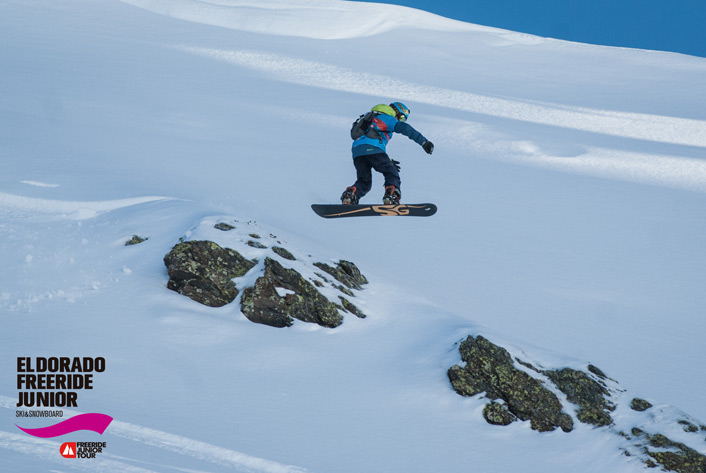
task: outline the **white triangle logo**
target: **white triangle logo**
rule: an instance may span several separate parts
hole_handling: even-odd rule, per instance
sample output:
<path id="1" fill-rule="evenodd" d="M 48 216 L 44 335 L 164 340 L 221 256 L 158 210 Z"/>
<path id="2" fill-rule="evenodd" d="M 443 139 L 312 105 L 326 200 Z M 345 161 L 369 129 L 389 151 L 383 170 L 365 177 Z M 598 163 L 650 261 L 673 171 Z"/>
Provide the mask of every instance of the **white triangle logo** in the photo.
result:
<path id="1" fill-rule="evenodd" d="M 70 445 L 66 445 L 66 447 L 63 453 L 61 454 L 64 456 L 70 456 L 74 455 L 74 452 Z"/>

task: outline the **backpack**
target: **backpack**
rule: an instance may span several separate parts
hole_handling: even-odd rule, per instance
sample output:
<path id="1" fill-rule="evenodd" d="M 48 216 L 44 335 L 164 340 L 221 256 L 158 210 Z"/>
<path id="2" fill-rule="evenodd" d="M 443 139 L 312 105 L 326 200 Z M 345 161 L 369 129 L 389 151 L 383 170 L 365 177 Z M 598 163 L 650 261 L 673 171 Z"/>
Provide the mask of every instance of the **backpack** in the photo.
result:
<path id="1" fill-rule="evenodd" d="M 352 125 L 350 133 L 352 139 L 355 140 L 364 135 L 370 138 L 376 139 L 380 139 L 380 136 L 377 130 L 372 126 L 374 118 L 379 114 L 379 112 L 369 111 L 358 118 Z"/>

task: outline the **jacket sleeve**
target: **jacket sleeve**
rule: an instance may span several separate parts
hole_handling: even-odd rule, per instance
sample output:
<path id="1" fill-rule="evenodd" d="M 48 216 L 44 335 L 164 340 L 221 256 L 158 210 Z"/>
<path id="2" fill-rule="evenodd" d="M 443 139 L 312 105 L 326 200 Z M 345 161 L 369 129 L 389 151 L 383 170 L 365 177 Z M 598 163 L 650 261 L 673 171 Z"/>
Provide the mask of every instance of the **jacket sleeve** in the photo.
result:
<path id="1" fill-rule="evenodd" d="M 402 134 L 414 141 L 421 146 L 427 139 L 410 125 L 405 122 L 398 121 L 394 128 L 394 132 Z"/>

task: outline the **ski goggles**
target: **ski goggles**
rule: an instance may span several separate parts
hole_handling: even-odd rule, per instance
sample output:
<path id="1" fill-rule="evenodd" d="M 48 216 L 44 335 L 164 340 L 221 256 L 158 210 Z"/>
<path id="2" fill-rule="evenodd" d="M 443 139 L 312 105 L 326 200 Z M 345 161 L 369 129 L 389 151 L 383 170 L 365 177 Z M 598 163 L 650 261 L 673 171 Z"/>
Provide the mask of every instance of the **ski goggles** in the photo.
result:
<path id="1" fill-rule="evenodd" d="M 398 102 L 391 104 L 391 106 L 396 113 L 395 117 L 399 121 L 405 122 L 407 120 L 409 113 L 409 109 L 408 109 L 402 104 Z"/>

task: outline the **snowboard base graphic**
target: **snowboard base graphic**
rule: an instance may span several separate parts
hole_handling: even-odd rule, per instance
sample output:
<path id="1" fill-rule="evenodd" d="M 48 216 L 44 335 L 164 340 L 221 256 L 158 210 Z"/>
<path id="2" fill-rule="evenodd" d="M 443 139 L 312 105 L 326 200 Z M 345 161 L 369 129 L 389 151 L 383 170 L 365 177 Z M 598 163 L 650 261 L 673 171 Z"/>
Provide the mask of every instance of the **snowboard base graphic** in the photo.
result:
<path id="1" fill-rule="evenodd" d="M 436 205 L 429 203 L 420 203 L 422 204 L 372 205 L 354 205 L 332 204 L 311 204 L 313 211 L 323 218 L 340 218 L 370 216 L 405 216 L 426 217 L 434 215 L 437 210 Z"/>

